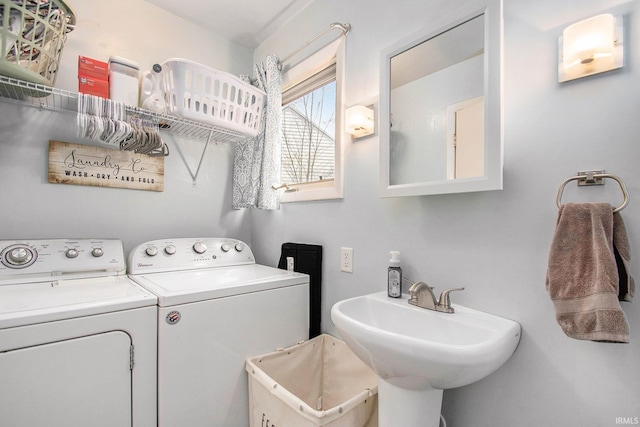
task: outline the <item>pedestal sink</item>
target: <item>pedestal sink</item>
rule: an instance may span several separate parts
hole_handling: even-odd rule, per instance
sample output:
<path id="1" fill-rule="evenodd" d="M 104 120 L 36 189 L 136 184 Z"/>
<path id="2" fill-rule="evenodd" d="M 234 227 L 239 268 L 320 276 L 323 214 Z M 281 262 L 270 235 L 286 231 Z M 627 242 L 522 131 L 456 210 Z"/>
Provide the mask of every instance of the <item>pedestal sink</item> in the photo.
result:
<path id="1" fill-rule="evenodd" d="M 484 312 L 453 304 L 456 313 L 446 314 L 410 305 L 406 294 L 401 298 L 389 298 L 384 291 L 341 301 L 332 306 L 331 317 L 339 334 L 356 355 L 375 371 L 379 378 L 379 427 L 437 427 L 439 424 L 443 390 L 463 386 L 477 381 L 493 373 L 509 359 L 519 343 L 521 328 L 517 322 Z"/>

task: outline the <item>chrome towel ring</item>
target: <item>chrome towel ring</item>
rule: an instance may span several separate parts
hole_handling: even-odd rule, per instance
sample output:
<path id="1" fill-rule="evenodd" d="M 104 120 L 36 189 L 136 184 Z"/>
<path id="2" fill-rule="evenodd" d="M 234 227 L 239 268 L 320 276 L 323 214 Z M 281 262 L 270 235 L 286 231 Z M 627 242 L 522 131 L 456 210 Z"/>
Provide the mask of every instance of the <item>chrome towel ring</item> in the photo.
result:
<path id="1" fill-rule="evenodd" d="M 629 201 L 629 195 L 625 184 L 620 178 L 614 175 L 605 173 L 604 169 L 599 171 L 590 171 L 578 172 L 577 176 L 567 178 L 560 186 L 557 194 L 556 203 L 558 208 L 562 207 L 561 201 L 564 189 L 567 183 L 576 180 L 579 186 L 602 185 L 604 184 L 604 179 L 609 178 L 615 180 L 619 185 L 622 191 L 624 198 L 620 206 L 614 208 L 613 212 L 618 212 L 625 208 Z"/>

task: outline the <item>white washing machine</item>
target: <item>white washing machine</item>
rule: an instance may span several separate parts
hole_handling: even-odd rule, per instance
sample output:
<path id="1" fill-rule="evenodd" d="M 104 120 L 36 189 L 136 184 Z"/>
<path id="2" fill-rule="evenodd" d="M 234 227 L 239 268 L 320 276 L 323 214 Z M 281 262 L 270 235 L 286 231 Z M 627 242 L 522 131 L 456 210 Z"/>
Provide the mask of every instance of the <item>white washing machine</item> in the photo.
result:
<path id="1" fill-rule="evenodd" d="M 249 423 L 248 391 L 245 359 L 292 345 L 307 338 L 309 331 L 309 276 L 257 264 L 249 247 L 239 240 L 214 238 L 198 239 L 181 239 L 155 240 L 141 245 L 130 252 L 128 265 L 131 278 L 158 296 L 158 422 L 160 427 L 247 427 Z"/>
<path id="2" fill-rule="evenodd" d="M 157 305 L 155 296 L 127 278 L 123 244 L 117 239 L 85 239 L 75 240 L 42 240 L 0 241 L 0 426 L 97 427 L 151 427 L 157 425 L 156 384 Z"/>

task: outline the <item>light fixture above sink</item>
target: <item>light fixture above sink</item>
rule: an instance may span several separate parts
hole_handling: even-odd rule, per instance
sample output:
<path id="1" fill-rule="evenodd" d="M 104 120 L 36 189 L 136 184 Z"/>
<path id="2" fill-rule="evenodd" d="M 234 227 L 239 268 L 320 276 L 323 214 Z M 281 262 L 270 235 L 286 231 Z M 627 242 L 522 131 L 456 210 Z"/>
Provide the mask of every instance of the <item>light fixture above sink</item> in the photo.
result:
<path id="1" fill-rule="evenodd" d="M 387 297 L 385 291 L 353 298 L 336 303 L 331 310 L 331 317 L 340 335 L 357 356 L 373 369 L 379 377 L 380 427 L 387 427 L 396 425 L 411 426 L 437 426 L 442 402 L 442 390 L 471 384 L 493 373 L 509 359 L 519 343 L 521 328 L 517 322 L 494 315 L 454 304 L 455 314 L 446 314 L 410 305 L 406 295 L 399 299 Z"/>

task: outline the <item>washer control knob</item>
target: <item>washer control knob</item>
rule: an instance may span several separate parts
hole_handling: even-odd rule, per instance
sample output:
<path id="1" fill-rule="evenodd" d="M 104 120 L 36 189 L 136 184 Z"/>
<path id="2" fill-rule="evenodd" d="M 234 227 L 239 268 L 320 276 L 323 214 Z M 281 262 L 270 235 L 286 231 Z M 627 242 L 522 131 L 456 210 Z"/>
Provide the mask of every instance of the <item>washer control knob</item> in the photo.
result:
<path id="1" fill-rule="evenodd" d="M 21 265 L 26 264 L 32 259 L 33 255 L 31 251 L 23 247 L 19 247 L 12 250 L 7 253 L 7 260 L 13 265 Z"/>
<path id="2" fill-rule="evenodd" d="M 173 245 L 167 245 L 164 250 L 167 255 L 174 255 L 176 252 L 176 247 Z"/>
<path id="3" fill-rule="evenodd" d="M 202 254 L 207 251 L 207 246 L 202 242 L 197 242 L 193 245 L 193 249 L 196 253 L 200 254 Z"/>
<path id="4" fill-rule="evenodd" d="M 153 246 L 148 246 L 145 251 L 147 255 L 152 257 L 157 255 L 158 254 L 158 250 L 157 247 Z"/>
<path id="5" fill-rule="evenodd" d="M 73 248 L 69 249 L 68 249 L 65 254 L 67 258 L 76 258 L 78 255 L 79 254 L 77 250 Z"/>
<path id="6" fill-rule="evenodd" d="M 229 244 L 225 243 L 223 245 L 222 243 L 221 249 L 222 251 L 226 253 L 226 252 L 230 251 L 231 248 Z"/>
<path id="7" fill-rule="evenodd" d="M 103 249 L 98 247 L 99 248 L 94 248 L 91 253 L 93 257 L 100 257 L 104 255 L 104 251 Z"/>
<path id="8" fill-rule="evenodd" d="M 235 250 L 238 252 L 242 252 L 244 249 L 244 244 L 240 243 L 237 243 L 235 246 Z"/>

